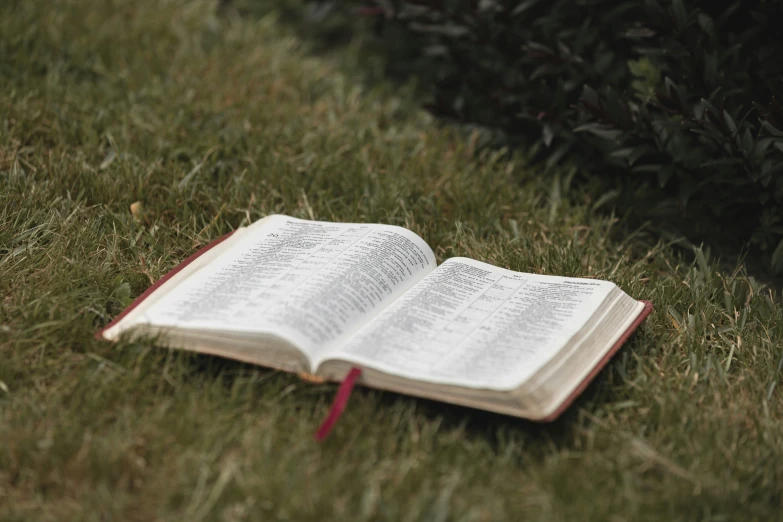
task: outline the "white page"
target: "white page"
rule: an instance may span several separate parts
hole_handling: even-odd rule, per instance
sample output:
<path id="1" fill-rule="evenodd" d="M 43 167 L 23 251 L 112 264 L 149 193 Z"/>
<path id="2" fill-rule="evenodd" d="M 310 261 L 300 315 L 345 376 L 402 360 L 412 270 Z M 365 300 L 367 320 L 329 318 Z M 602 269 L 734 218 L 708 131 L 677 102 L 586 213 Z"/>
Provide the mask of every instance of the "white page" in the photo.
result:
<path id="1" fill-rule="evenodd" d="M 514 272 L 466 258 L 452 258 L 443 264 L 362 329 L 338 351 L 328 354 L 328 359 L 346 361 L 411 379 L 476 388 L 503 390 L 514 389 L 552 357 L 582 327 L 615 285 L 610 282 Z"/>
<path id="2" fill-rule="evenodd" d="M 206 330 L 276 334 L 292 341 L 314 360 L 334 341 L 352 333 L 436 267 L 435 255 L 422 239 L 404 228 L 386 225 L 336 223 L 307 221 L 285 216 L 273 216 L 256 230 L 249 229 L 236 244 L 151 307 L 140 321 L 156 326 Z"/>

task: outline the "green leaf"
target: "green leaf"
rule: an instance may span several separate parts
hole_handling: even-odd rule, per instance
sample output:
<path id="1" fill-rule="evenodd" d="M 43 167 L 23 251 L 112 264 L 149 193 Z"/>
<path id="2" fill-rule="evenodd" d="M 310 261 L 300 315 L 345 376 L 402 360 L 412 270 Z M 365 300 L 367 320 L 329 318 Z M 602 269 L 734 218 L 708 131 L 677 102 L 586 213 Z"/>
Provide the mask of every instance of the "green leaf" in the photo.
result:
<path id="1" fill-rule="evenodd" d="M 574 132 L 589 132 L 604 139 L 612 141 L 618 140 L 623 132 L 605 124 L 593 123 L 589 123 L 581 125 L 574 129 Z"/>
<path id="2" fill-rule="evenodd" d="M 119 302 L 122 307 L 127 307 L 131 302 L 131 290 L 129 282 L 122 282 L 117 285 L 112 293 L 113 298 Z"/>
<path id="3" fill-rule="evenodd" d="M 426 24 L 414 22 L 409 24 L 410 29 L 417 32 L 435 34 L 441 35 L 454 38 L 459 38 L 467 35 L 471 32 L 469 28 L 465 26 L 452 23 L 442 24 Z"/>
<path id="4" fill-rule="evenodd" d="M 657 164 L 647 164 L 643 165 L 638 165 L 631 168 L 632 172 L 645 173 L 658 173 L 662 166 Z"/>
<path id="5" fill-rule="evenodd" d="M 752 156 L 754 149 L 754 142 L 752 134 L 749 128 L 746 128 L 744 134 L 743 133 L 742 146 L 743 150 L 746 156 Z"/>
<path id="6" fill-rule="evenodd" d="M 672 0 L 672 11 L 674 18 L 677 23 L 678 28 L 681 29 L 685 27 L 687 23 L 688 17 L 686 9 L 684 5 L 683 0 Z"/>
<path id="7" fill-rule="evenodd" d="M 616 200 L 619 194 L 619 191 L 615 189 L 616 190 L 611 190 L 601 195 L 592 206 L 592 211 L 595 211 L 612 202 Z"/>
<path id="8" fill-rule="evenodd" d="M 662 167 L 658 169 L 658 183 L 661 188 L 665 187 L 668 182 L 676 172 L 676 170 L 673 166 L 669 165 L 669 166 Z"/>
<path id="9" fill-rule="evenodd" d="M 541 0 L 527 0 L 519 3 L 511 12 L 511 16 L 515 17 L 523 13 L 533 7 L 537 4 L 541 2 Z"/>
<path id="10" fill-rule="evenodd" d="M 611 157 L 621 159 L 627 159 L 635 149 L 633 148 L 623 148 L 612 151 L 609 155 Z"/>
<path id="11" fill-rule="evenodd" d="M 710 16 L 703 12 L 699 12 L 696 18 L 699 25 L 701 29 L 711 37 L 715 38 L 715 25 L 713 20 Z"/>
<path id="12" fill-rule="evenodd" d="M 781 239 L 774 251 L 771 258 L 770 267 L 775 274 L 780 274 L 783 270 L 783 239 Z"/>
<path id="13" fill-rule="evenodd" d="M 735 123 L 730 114 L 725 110 L 723 112 L 723 117 L 728 129 L 733 133 L 731 134 L 736 134 L 737 130 L 736 124 Z"/>
<path id="14" fill-rule="evenodd" d="M 588 85 L 584 85 L 583 88 L 580 101 L 587 106 L 592 110 L 599 110 L 601 106 L 600 98 L 597 92 Z"/>
<path id="15" fill-rule="evenodd" d="M 768 132 L 772 135 L 776 137 L 783 137 L 783 131 L 780 130 L 773 126 L 772 124 L 765 120 L 766 121 L 762 121 L 762 127 Z"/>
<path id="16" fill-rule="evenodd" d="M 642 158 L 645 154 L 649 152 L 649 147 L 637 147 L 632 154 L 628 157 L 629 165 L 634 166 L 638 160 Z"/>
<path id="17" fill-rule="evenodd" d="M 542 138 L 544 143 L 547 147 L 551 146 L 552 140 L 553 142 L 554 134 L 551 125 L 544 125 L 542 131 Z"/>

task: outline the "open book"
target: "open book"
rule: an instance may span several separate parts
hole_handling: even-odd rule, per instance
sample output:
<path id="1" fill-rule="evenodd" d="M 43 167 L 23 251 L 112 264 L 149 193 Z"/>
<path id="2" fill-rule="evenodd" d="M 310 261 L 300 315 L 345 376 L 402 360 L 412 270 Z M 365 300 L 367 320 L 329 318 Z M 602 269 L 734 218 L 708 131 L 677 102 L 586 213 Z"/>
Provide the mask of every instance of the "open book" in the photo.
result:
<path id="1" fill-rule="evenodd" d="M 124 336 L 158 336 L 166 346 L 222 356 L 274 368 L 341 381 L 354 366 L 362 370 L 359 383 L 366 386 L 538 420 L 553 420 L 569 405 L 651 310 L 651 304 L 634 300 L 609 281 L 529 274 L 512 271 L 467 258 L 450 258 L 438 267 L 432 250 L 419 236 L 404 228 L 386 225 L 315 222 L 274 214 L 214 242 L 170 272 L 97 335 L 112 341 Z"/>

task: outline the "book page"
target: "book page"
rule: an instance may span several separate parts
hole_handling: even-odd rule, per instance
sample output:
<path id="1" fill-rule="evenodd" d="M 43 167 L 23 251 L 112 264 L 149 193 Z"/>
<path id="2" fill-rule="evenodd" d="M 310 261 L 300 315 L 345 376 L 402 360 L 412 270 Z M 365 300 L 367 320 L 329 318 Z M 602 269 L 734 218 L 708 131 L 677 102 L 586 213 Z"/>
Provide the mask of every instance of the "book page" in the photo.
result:
<path id="1" fill-rule="evenodd" d="M 289 340 L 300 347 L 312 361 L 335 340 L 353 332 L 435 268 L 436 260 L 431 250 L 421 238 L 404 228 L 385 225 L 335 223 L 307 221 L 285 216 L 272 216 L 265 224 L 255 230 L 249 229 L 236 244 L 151 307 L 140 321 L 154 326 L 250 333 L 271 333 Z"/>
<path id="2" fill-rule="evenodd" d="M 330 359 L 351 362 L 410 379 L 475 388 L 503 390 L 516 388 L 562 348 L 584 325 L 615 285 L 606 281 L 519 273 L 465 258 L 453 258 L 444 263 L 349 340 L 339 351 L 329 354 Z"/>

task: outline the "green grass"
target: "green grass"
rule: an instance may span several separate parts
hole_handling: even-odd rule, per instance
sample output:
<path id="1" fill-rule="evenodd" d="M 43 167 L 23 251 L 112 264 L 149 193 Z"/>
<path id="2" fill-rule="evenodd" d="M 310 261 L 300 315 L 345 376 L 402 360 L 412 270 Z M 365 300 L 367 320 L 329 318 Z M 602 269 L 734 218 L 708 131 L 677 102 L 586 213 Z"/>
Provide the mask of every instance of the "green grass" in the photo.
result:
<path id="1" fill-rule="evenodd" d="M 437 126 L 417 110 L 410 92 L 361 84 L 351 48 L 317 58 L 273 18 L 217 18 L 212 1 L 6 0 L 0 4 L 0 520 L 240 521 L 245 520 L 770 520 L 783 513 L 783 348 L 782 297 L 737 271 L 725 273 L 698 251 L 693 264 L 613 219 L 591 212 L 592 202 L 570 190 L 566 179 L 527 168 L 522 155 L 474 151 L 474 141 Z M 272 212 L 329 220 L 383 222 L 407 226 L 423 236 L 442 259 L 462 254 L 517 270 L 612 279 L 633 296 L 655 302 L 655 313 L 564 417 L 550 426 L 381 392 L 359 389 L 333 435 L 320 446 L 310 437 L 328 409 L 335 388 L 307 384 L 291 376 L 215 358 L 172 352 L 142 343 L 109 345 L 91 337 L 133 298 L 202 244 Z M 139 200 L 143 210 L 134 217 L 129 206 Z"/>

